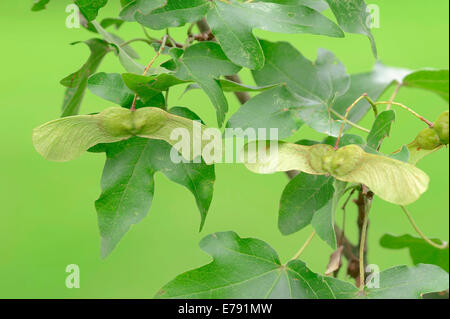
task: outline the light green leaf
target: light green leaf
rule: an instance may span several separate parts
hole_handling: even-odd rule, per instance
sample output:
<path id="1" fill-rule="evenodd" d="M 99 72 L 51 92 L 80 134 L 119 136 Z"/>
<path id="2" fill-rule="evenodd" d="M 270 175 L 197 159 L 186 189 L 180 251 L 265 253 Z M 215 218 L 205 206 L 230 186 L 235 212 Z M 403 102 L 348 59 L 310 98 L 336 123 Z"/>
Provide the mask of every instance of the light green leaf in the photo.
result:
<path id="1" fill-rule="evenodd" d="M 337 248 L 337 244 L 335 230 L 335 216 L 339 203 L 339 201 L 344 194 L 346 187 L 347 183 L 337 180 L 333 182 L 334 192 L 333 197 L 329 200 L 327 204 L 320 209 L 314 214 L 312 219 L 311 224 L 315 230 L 318 236 L 328 244 L 331 248 L 335 250 Z"/>
<path id="2" fill-rule="evenodd" d="M 367 138 L 367 145 L 374 150 L 378 150 L 380 147 L 384 139 L 390 135 L 392 125 L 395 120 L 395 111 L 389 110 L 380 113 L 374 122 Z"/>
<path id="3" fill-rule="evenodd" d="M 119 60 L 124 68 L 129 72 L 133 73 L 142 74 L 145 68 L 144 66 L 139 63 L 135 61 L 128 51 L 121 46 L 124 40 L 119 39 L 115 36 L 108 32 L 96 21 L 92 21 L 92 24 L 95 28 L 99 34 L 101 34 L 104 39 L 108 42 L 113 44 L 117 49 L 117 53 Z"/>
<path id="4" fill-rule="evenodd" d="M 349 33 L 354 33 L 366 35 L 369 38 L 374 56 L 377 57 L 377 50 L 374 38 L 372 34 L 370 29 L 371 17 L 364 0 L 326 0 L 328 4 L 333 12 L 339 24 L 343 30 Z"/>
<path id="5" fill-rule="evenodd" d="M 293 6 L 300 5 L 309 7 L 316 10 L 320 12 L 325 10 L 329 8 L 327 3 L 323 0 L 255 0 L 252 2 L 268 2 L 280 4 L 285 5 L 289 5 Z"/>
<path id="6" fill-rule="evenodd" d="M 278 138 L 282 139 L 290 136 L 298 130 L 303 123 L 299 117 L 297 111 L 300 104 L 295 96 L 284 86 L 277 86 L 258 95 L 252 98 L 239 108 L 239 109 L 230 119 L 227 123 L 227 128 L 240 128 L 244 130 L 251 128 L 256 130 L 265 128 L 267 139 L 269 136 L 269 131 L 272 127 L 278 129 Z"/>
<path id="7" fill-rule="evenodd" d="M 207 13 L 207 20 L 217 40 L 230 60 L 239 65 L 252 69 L 260 69 L 264 64 L 264 54 L 258 41 L 251 31 L 255 28 L 268 31 L 287 33 L 307 33 L 325 35 L 335 37 L 342 37 L 343 33 L 336 24 L 315 10 L 303 5 L 282 5 L 268 2 L 242 3 L 235 0 L 226 3 L 219 1 L 215 1 L 213 8 Z"/>
<path id="8" fill-rule="evenodd" d="M 446 271 L 449 272 L 449 251 L 448 244 L 446 249 L 439 249 L 428 244 L 424 239 L 406 234 L 407 235 L 397 236 L 389 234 L 385 234 L 380 240 L 380 246 L 390 249 L 408 249 L 414 265 L 420 264 L 421 263 L 438 265 Z M 432 241 L 441 246 L 444 243 L 439 239 L 432 239 Z"/>
<path id="9" fill-rule="evenodd" d="M 286 108 L 292 108 L 291 104 L 296 107 L 296 115 L 309 126 L 319 132 L 334 136 L 337 136 L 340 128 L 340 121 L 337 121 L 330 112 L 331 107 L 338 96 L 342 95 L 348 90 L 350 83 L 350 78 L 341 62 L 330 52 L 322 49 L 319 50 L 317 59 L 314 63 L 307 59 L 290 44 L 283 42 L 273 43 L 266 41 L 260 41 L 266 57 L 266 65 L 260 70 L 255 70 L 252 72 L 256 83 L 261 86 L 266 85 L 282 84 L 285 83 L 290 91 L 297 97 L 297 103 L 290 103 Z"/>
<path id="10" fill-rule="evenodd" d="M 163 6 L 167 4 L 167 0 L 132 0 L 128 2 L 130 3 L 125 4 L 122 9 L 119 15 L 123 20 L 129 21 L 135 21 L 135 17 L 136 13 L 143 15 L 149 14 L 154 10 Z"/>
<path id="11" fill-rule="evenodd" d="M 225 119 L 225 115 L 228 110 L 228 103 L 224 95 L 220 83 L 216 80 L 219 76 L 236 74 L 241 68 L 229 61 L 218 44 L 213 42 L 200 42 L 187 48 L 182 57 L 176 60 L 177 69 L 175 75 L 179 79 L 185 81 L 196 81 L 209 97 L 213 104 L 216 110 L 218 123 L 220 127 Z"/>
<path id="12" fill-rule="evenodd" d="M 430 91 L 436 93 L 448 102 L 449 100 L 449 70 L 419 70 L 407 75 L 403 80 L 402 85 L 407 87 L 418 88 Z"/>
<path id="13" fill-rule="evenodd" d="M 91 92 L 96 95 L 102 98 L 122 106 L 125 107 L 130 107 L 133 101 L 134 97 L 134 93 L 127 87 L 122 79 L 121 75 L 117 73 L 106 73 L 102 72 L 91 76 L 88 81 L 88 87 Z"/>
<path id="14" fill-rule="evenodd" d="M 449 288 L 449 278 L 447 273 L 439 267 L 434 265 L 420 264 L 415 267 L 399 266 L 393 267 L 380 272 L 380 288 L 366 289 L 366 297 L 372 299 L 421 299 L 424 294 L 443 291 Z"/>
<path id="15" fill-rule="evenodd" d="M 107 4 L 108 0 L 74 0 L 75 4 L 77 4 L 80 9 L 80 11 L 87 20 L 90 21 L 94 20 L 97 16 L 98 15 L 98 11 Z"/>
<path id="16" fill-rule="evenodd" d="M 403 69 L 384 66 L 384 65 L 378 62 L 374 66 L 373 71 L 351 75 L 351 84 L 349 90 L 343 95 L 337 98 L 332 107 L 332 113 L 337 113 L 344 117 L 347 108 L 359 97 L 364 93 L 367 93 L 370 98 L 375 101 L 395 82 L 401 83 L 402 80 L 405 75 L 411 72 L 410 70 Z M 351 121 L 355 123 L 359 122 L 371 108 L 370 104 L 366 100 L 362 100 L 350 112 L 348 118 Z"/>
<path id="17" fill-rule="evenodd" d="M 96 144 L 117 142 L 135 136 L 163 140 L 177 148 L 185 158 L 191 160 L 201 155 L 201 150 L 208 141 L 197 141 L 195 131 L 197 129 L 201 137 L 203 125 L 199 123 L 183 117 L 168 113 L 161 109 L 152 107 L 145 107 L 133 111 L 118 107 L 112 107 L 94 115 L 79 115 L 55 120 L 42 125 L 33 130 L 33 143 L 38 152 L 48 160 L 59 161 L 67 161 L 77 157 Z M 182 149 L 187 145 L 178 145 L 177 141 L 172 139 L 172 132 L 176 129 L 182 129 L 189 134 L 188 149 Z M 195 143 L 199 143 L 199 147 L 194 147 Z"/>
<path id="18" fill-rule="evenodd" d="M 282 265 L 276 252 L 267 244 L 261 240 L 249 238 L 240 238 L 235 232 L 221 232 L 207 236 L 200 243 L 200 248 L 213 257 L 213 261 L 205 266 L 192 270 L 178 276 L 166 285 L 157 293 L 156 298 L 199 299 L 233 299 L 237 298 L 256 299 L 296 298 L 301 299 L 335 299 L 336 295 L 324 278 L 308 269 L 303 261 L 295 260 L 291 261 L 286 265 Z M 343 290 L 351 284 L 341 281 L 334 281 L 335 291 Z"/>
<path id="19" fill-rule="evenodd" d="M 349 134 L 345 134 L 340 138 L 339 145 L 337 146 L 342 147 L 348 145 L 354 144 L 359 145 L 361 146 L 366 144 L 365 140 L 360 136 L 359 135 Z M 329 136 L 322 140 L 322 144 L 327 144 L 334 147 L 336 145 L 337 137 Z M 320 144 L 318 141 L 316 144 Z"/>
<path id="20" fill-rule="evenodd" d="M 170 180 L 187 188 L 194 196 L 201 215 L 200 230 L 203 227 L 212 198 L 213 190 L 213 184 L 215 179 L 214 166 L 209 166 L 204 163 L 173 163 L 170 156 L 171 147 L 167 142 L 134 137 L 122 142 L 103 145 L 101 150 L 106 152 L 107 158 L 102 178 L 102 194 L 96 202 L 96 206 L 101 237 L 101 254 L 104 258 L 110 253 L 132 225 L 136 224 L 146 216 L 151 205 L 154 193 L 154 183 L 153 176 L 158 171 L 164 173 Z"/>
<path id="21" fill-rule="evenodd" d="M 400 150 L 400 151 L 394 153 L 388 156 L 391 158 L 404 162 L 408 163 L 410 159 L 410 153 L 408 147 L 405 145 L 404 144 Z"/>
<path id="22" fill-rule="evenodd" d="M 315 214 L 330 201 L 333 196 L 334 191 L 333 186 L 334 179 L 329 176 L 324 176 L 312 175 L 301 172 L 287 184 L 284 190 L 280 201 L 278 223 L 278 227 L 283 235 L 288 235 L 297 232 L 310 224 Z"/>
<path id="23" fill-rule="evenodd" d="M 257 173 L 266 174 L 281 171 L 298 170 L 310 174 L 321 175 L 330 174 L 341 181 L 365 184 L 377 195 L 385 201 L 401 205 L 407 205 L 417 200 L 428 188 L 429 178 L 424 172 L 412 165 L 388 157 L 366 153 L 358 145 L 349 145 L 334 151 L 330 145 L 319 145 L 307 146 L 288 143 L 281 143 L 271 145 L 267 144 L 263 151 L 269 156 L 260 156 L 256 142 L 247 144 L 245 157 L 247 169 Z M 277 150 L 270 149 L 277 146 Z"/>
<path id="24" fill-rule="evenodd" d="M 201 20 L 206 14 L 210 5 L 207 0 L 166 0 L 167 4 L 164 7 L 154 10 L 147 14 L 137 11 L 135 15 L 136 21 L 143 25 L 152 29 L 159 30 L 167 28 L 183 26 L 187 23 Z"/>
<path id="25" fill-rule="evenodd" d="M 79 70 L 72 74 L 61 80 L 61 84 L 67 87 L 65 94 L 62 110 L 62 117 L 74 115 L 78 114 L 86 90 L 88 78 L 94 73 L 95 73 L 103 59 L 111 49 L 107 42 L 99 39 L 91 39 L 83 42 L 87 44 L 90 50 L 90 55 L 87 61 Z M 76 42 L 76 44 L 81 42 Z"/>

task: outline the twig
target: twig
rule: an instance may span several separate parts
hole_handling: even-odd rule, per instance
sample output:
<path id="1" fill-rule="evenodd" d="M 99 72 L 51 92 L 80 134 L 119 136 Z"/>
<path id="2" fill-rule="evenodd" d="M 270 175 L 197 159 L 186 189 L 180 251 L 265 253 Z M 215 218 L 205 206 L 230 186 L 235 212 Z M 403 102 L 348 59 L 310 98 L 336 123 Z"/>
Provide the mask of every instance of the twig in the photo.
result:
<path id="1" fill-rule="evenodd" d="M 153 64 L 163 51 L 165 47 L 167 39 L 167 33 L 163 38 L 161 46 L 157 53 L 155 55 L 145 69 L 143 73 L 144 77 L 146 75 Z M 136 109 L 136 104 L 138 95 L 136 92 L 135 94 L 132 105 L 130 109 L 131 111 L 135 111 Z"/>
<path id="2" fill-rule="evenodd" d="M 398 94 L 399 91 L 402 86 L 402 83 L 397 83 L 396 87 L 392 95 L 389 100 L 390 103 L 391 101 L 391 103 L 387 105 L 386 110 L 390 110 L 391 106 L 391 104 L 395 99 Z"/>
<path id="3" fill-rule="evenodd" d="M 297 253 L 291 259 L 291 260 L 295 260 L 298 259 L 303 252 L 306 248 L 309 245 L 316 234 L 316 233 L 314 230 L 307 239 L 303 245 Z"/>
<path id="4" fill-rule="evenodd" d="M 428 238 L 419 228 L 412 217 L 412 216 L 408 210 L 405 206 L 400 206 L 403 211 L 406 215 L 410 222 L 413 227 L 420 236 L 423 239 L 429 244 L 434 247 L 438 249 L 446 249 L 449 247 L 448 243 L 445 243 L 445 242 L 442 244 L 441 245 L 437 244 Z"/>

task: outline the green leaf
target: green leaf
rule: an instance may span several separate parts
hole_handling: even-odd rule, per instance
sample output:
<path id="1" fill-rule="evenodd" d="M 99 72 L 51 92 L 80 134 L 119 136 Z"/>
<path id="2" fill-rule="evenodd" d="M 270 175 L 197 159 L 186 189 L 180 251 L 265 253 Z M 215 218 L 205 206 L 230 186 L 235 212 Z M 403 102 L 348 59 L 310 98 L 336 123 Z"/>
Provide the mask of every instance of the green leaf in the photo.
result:
<path id="1" fill-rule="evenodd" d="M 366 144 L 365 140 L 360 136 L 359 135 L 349 134 L 344 134 L 340 139 L 338 147 L 342 147 L 344 146 L 353 144 L 362 146 Z M 337 138 L 332 136 L 329 136 L 322 140 L 322 144 L 326 144 L 334 147 L 336 144 Z"/>
<path id="2" fill-rule="evenodd" d="M 308 269 L 303 261 L 295 260 L 291 261 L 286 265 L 282 265 L 276 252 L 267 244 L 261 240 L 249 238 L 240 238 L 235 232 L 222 232 L 207 236 L 200 243 L 200 248 L 213 257 L 213 261 L 205 266 L 192 270 L 178 276 L 166 285 L 157 293 L 156 298 L 201 299 L 233 299 L 237 298 L 254 299 L 296 298 L 311 299 L 335 299 L 336 295 L 324 278 Z M 338 280 L 334 282 L 336 291 L 342 290 L 350 284 Z"/>
<path id="3" fill-rule="evenodd" d="M 122 9 L 119 16 L 126 21 L 135 21 L 135 15 L 138 13 L 142 15 L 150 14 L 154 10 L 163 6 L 167 4 L 167 0 L 131 0 L 123 6 L 122 4 Z"/>
<path id="4" fill-rule="evenodd" d="M 375 57 L 377 57 L 377 50 L 374 38 L 371 32 L 370 27 L 371 17 L 364 0 L 326 0 L 328 4 L 333 12 L 339 24 L 345 32 L 352 33 L 362 34 L 367 36 L 371 43 L 372 51 Z"/>
<path id="5" fill-rule="evenodd" d="M 256 83 L 261 86 L 279 84 L 285 83 L 290 91 L 297 97 L 297 103 L 294 104 L 296 108 L 296 114 L 309 126 L 319 132 L 334 136 L 337 136 L 340 128 L 340 121 L 336 121 L 330 112 L 330 108 L 337 97 L 342 95 L 348 90 L 350 83 L 350 78 L 347 74 L 345 68 L 342 64 L 331 52 L 321 49 L 319 50 L 317 59 L 314 63 L 307 59 L 290 44 L 283 42 L 273 43 L 266 41 L 260 41 L 266 57 L 266 65 L 260 70 L 255 70 L 252 72 Z M 285 107 L 289 108 L 290 104 Z"/>
<path id="6" fill-rule="evenodd" d="M 204 126 L 196 122 L 186 118 L 168 113 L 161 109 L 152 107 L 145 107 L 132 111 L 118 107 L 112 107 L 94 115 L 79 115 L 58 119 L 41 125 L 33 130 L 33 143 L 38 152 L 48 160 L 59 161 L 68 161 L 77 157 L 96 144 L 117 142 L 135 136 L 163 140 L 172 145 L 187 159 L 191 160 L 198 157 L 207 141 L 196 141 L 195 129 L 199 129 L 200 137 Z M 189 135 L 189 142 L 179 144 L 172 136 L 172 132 L 176 129 L 184 129 Z M 197 143 L 201 144 L 199 148 L 193 146 Z M 189 149 L 184 148 L 189 145 Z"/>
<path id="7" fill-rule="evenodd" d="M 392 125 L 395 120 L 395 111 L 389 110 L 380 113 L 374 122 L 367 138 L 367 145 L 371 148 L 375 150 L 379 149 L 384 139 L 390 135 Z"/>
<path id="8" fill-rule="evenodd" d="M 263 151 L 269 156 L 260 156 L 256 142 L 247 144 L 245 156 L 246 160 L 246 167 L 253 172 L 261 174 L 267 174 L 275 172 L 295 170 L 316 175 L 323 175 L 330 174 L 341 181 L 365 184 L 377 195 L 385 201 L 400 205 L 407 205 L 417 200 L 428 188 L 429 178 L 423 171 L 410 164 L 380 155 L 369 154 L 363 151 L 361 147 L 356 145 L 349 145 L 334 151 L 330 145 L 318 145 L 308 146 L 289 143 L 267 144 Z M 270 150 L 275 146 L 277 150 Z"/>
<path id="9" fill-rule="evenodd" d="M 225 115 L 228 110 L 228 103 L 225 97 L 219 82 L 216 80 L 219 76 L 236 74 L 241 68 L 229 61 L 218 44 L 213 42 L 200 42 L 187 48 L 182 57 L 175 61 L 177 68 L 175 76 L 181 80 L 186 81 L 196 81 L 209 97 L 213 104 L 216 110 L 218 123 L 220 127 L 225 119 Z"/>
<path id="10" fill-rule="evenodd" d="M 311 224 L 315 230 L 318 236 L 328 244 L 331 248 L 335 250 L 337 248 L 337 244 L 335 230 L 335 218 L 336 210 L 338 209 L 339 201 L 344 194 L 345 188 L 346 190 L 347 183 L 341 181 L 335 180 L 333 184 L 334 190 L 333 197 L 329 200 L 327 204 L 320 209 L 314 214 L 312 219 Z"/>
<path id="11" fill-rule="evenodd" d="M 98 15 L 98 11 L 107 4 L 108 0 L 74 0 L 75 4 L 77 4 L 80 9 L 80 11 L 87 20 L 90 21 L 94 20 L 97 16 Z"/>
<path id="12" fill-rule="evenodd" d="M 187 23 L 201 20 L 206 14 L 210 5 L 207 0 L 167 0 L 167 5 L 161 8 L 154 10 L 147 14 L 137 11 L 135 15 L 136 21 L 143 25 L 152 29 L 159 30 L 167 28 L 183 26 Z"/>
<path id="13" fill-rule="evenodd" d="M 333 186 L 334 179 L 329 176 L 311 175 L 304 173 L 300 173 L 290 181 L 284 190 L 280 201 L 280 205 L 278 223 L 278 227 L 283 235 L 288 235 L 297 232 L 310 224 L 317 211 L 327 204 L 333 196 L 334 191 Z"/>
<path id="14" fill-rule="evenodd" d="M 215 0 L 213 8 L 207 13 L 207 20 L 211 28 L 212 32 L 231 61 L 239 65 L 252 69 L 260 69 L 264 64 L 264 54 L 258 41 L 251 31 L 255 28 L 268 31 L 287 33 L 307 33 L 325 35 L 335 37 L 342 37 L 343 33 L 336 24 L 315 10 L 303 5 L 283 5 L 267 2 L 243 3 L 233 0 L 228 3 Z"/>
<path id="15" fill-rule="evenodd" d="M 410 153 L 408 147 L 405 145 L 403 145 L 399 152 L 394 153 L 390 155 L 389 156 L 389 157 L 403 162 L 408 163 L 410 159 Z"/>
<path id="16" fill-rule="evenodd" d="M 380 272 L 380 288 L 366 289 L 366 297 L 372 299 L 421 299 L 423 294 L 443 291 L 449 288 L 449 278 L 447 273 L 439 267 L 434 265 L 420 264 L 415 267 L 397 266 Z"/>
<path id="17" fill-rule="evenodd" d="M 120 46 L 123 42 L 123 40 L 106 31 L 97 21 L 92 21 L 92 24 L 95 28 L 99 34 L 101 34 L 104 39 L 108 42 L 112 44 L 116 47 L 119 60 L 124 68 L 129 72 L 140 74 L 142 74 L 145 68 L 144 66 L 134 60 L 134 58 L 130 55 L 130 51 Z"/>
<path id="18" fill-rule="evenodd" d="M 385 248 L 392 249 L 402 249 L 406 248 L 408 249 L 414 265 L 420 264 L 421 263 L 438 265 L 449 273 L 449 251 L 448 244 L 446 249 L 439 249 L 428 244 L 424 239 L 406 234 L 407 235 L 397 236 L 389 234 L 385 234 L 380 240 L 380 245 Z M 444 244 L 440 239 L 432 239 L 432 241 L 439 245 Z"/>
<path id="19" fill-rule="evenodd" d="M 101 237 L 101 254 L 104 259 L 110 253 L 132 225 L 136 224 L 144 218 L 150 208 L 154 194 L 154 174 L 158 171 L 162 172 L 171 180 L 187 188 L 195 197 L 201 216 L 200 230 L 203 227 L 212 198 L 213 190 L 213 184 L 215 179 L 214 166 L 209 166 L 204 163 L 173 163 L 170 157 L 171 146 L 163 141 L 151 140 L 135 137 L 119 143 L 105 145 L 107 159 L 102 178 L 102 194 L 96 202 L 96 206 Z"/>
<path id="20" fill-rule="evenodd" d="M 87 44 L 90 50 L 90 55 L 86 63 L 76 72 L 61 80 L 61 84 L 67 87 L 65 94 L 62 111 L 62 116 L 64 117 L 78 114 L 80 107 L 82 101 L 86 90 L 88 78 L 94 73 L 95 73 L 103 59 L 110 50 L 108 43 L 99 39 L 91 39 L 84 42 L 83 43 Z M 80 43 L 79 41 L 72 44 Z"/>
<path id="21" fill-rule="evenodd" d="M 46 9 L 46 5 L 51 1 L 49 0 L 35 0 L 33 5 L 31 9 L 33 11 L 40 11 Z"/>
<path id="22" fill-rule="evenodd" d="M 290 136 L 298 130 L 302 124 L 302 122 L 298 115 L 297 111 L 299 103 L 294 95 L 284 86 L 278 86 L 253 97 L 238 109 L 233 115 L 227 123 L 227 128 L 240 128 L 244 130 L 248 128 L 252 128 L 256 130 L 266 128 L 266 137 L 269 137 L 269 131 L 272 127 L 278 129 L 278 138 L 282 139 Z"/>
<path id="23" fill-rule="evenodd" d="M 387 67 L 378 62 L 374 66 L 373 71 L 351 75 L 351 84 L 349 90 L 343 95 L 337 98 L 333 105 L 332 113 L 337 113 L 344 117 L 347 108 L 359 97 L 364 93 L 367 93 L 370 98 L 375 101 L 395 82 L 401 83 L 404 76 L 410 72 L 409 70 L 397 68 Z M 362 100 L 350 111 L 348 119 L 355 123 L 359 122 L 371 108 L 370 104 L 366 100 Z"/>
<path id="24" fill-rule="evenodd" d="M 323 0 L 256 0 L 252 2 L 268 2 L 280 4 L 285 5 L 290 5 L 294 6 L 299 5 L 306 6 L 316 10 L 320 12 L 325 10 L 329 8 L 327 3 Z"/>
<path id="25" fill-rule="evenodd" d="M 187 83 L 186 81 L 181 80 L 170 74 L 163 73 L 155 75 L 148 76 L 138 75 L 131 73 L 122 73 L 122 78 L 127 87 L 137 94 L 141 98 L 143 102 L 148 104 L 155 96 L 160 95 L 165 91 L 166 91 L 172 86 Z"/>
<path id="26" fill-rule="evenodd" d="M 402 85 L 408 87 L 424 89 L 439 95 L 448 102 L 449 100 L 449 70 L 420 70 L 407 75 L 403 80 Z"/>
<path id="27" fill-rule="evenodd" d="M 88 87 L 91 92 L 96 95 L 102 98 L 122 106 L 125 107 L 130 107 L 133 101 L 134 97 L 134 93 L 127 87 L 122 79 L 121 75 L 117 73 L 106 73 L 102 72 L 91 76 L 88 81 Z"/>

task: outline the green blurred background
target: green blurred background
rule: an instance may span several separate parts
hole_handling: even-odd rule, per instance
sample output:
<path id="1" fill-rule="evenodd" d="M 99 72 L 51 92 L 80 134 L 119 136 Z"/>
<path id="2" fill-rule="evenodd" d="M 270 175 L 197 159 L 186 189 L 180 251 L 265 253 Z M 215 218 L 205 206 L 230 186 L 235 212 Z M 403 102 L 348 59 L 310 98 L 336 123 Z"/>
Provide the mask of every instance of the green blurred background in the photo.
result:
<path id="1" fill-rule="evenodd" d="M 10 1 L 0 1 L 2 39 L 0 88 L 1 92 L 0 118 L 4 122 L 0 127 L 2 146 L 0 162 L 0 298 L 150 298 L 162 286 L 176 275 L 209 262 L 211 258 L 198 248 L 199 239 L 212 232 L 234 230 L 242 237 L 255 237 L 266 241 L 277 250 L 283 262 L 296 252 L 310 233 L 310 227 L 286 238 L 277 230 L 277 209 L 281 193 L 288 180 L 282 173 L 268 176 L 252 174 L 241 165 L 217 165 L 214 197 L 204 231 L 198 234 L 199 215 L 192 195 L 184 188 L 168 181 L 162 174 L 157 174 L 155 198 L 148 216 L 131 230 L 106 260 L 101 260 L 99 254 L 99 237 L 94 203 L 100 192 L 99 184 L 104 162 L 103 154 L 86 154 L 71 163 L 55 163 L 46 161 L 35 152 L 31 143 L 31 130 L 40 124 L 59 116 L 64 89 L 58 81 L 82 66 L 88 55 L 88 48 L 82 45 L 70 46 L 71 42 L 87 39 L 96 35 L 83 29 L 69 29 L 65 27 L 65 7 L 70 1 L 51 1 L 47 10 L 36 13 L 30 11 L 31 1 Z M 401 0 L 368 0 L 367 4 L 377 4 L 380 9 L 380 28 L 373 30 L 381 59 L 387 65 L 414 69 L 426 67 L 448 68 L 448 0 L 419 1 Z M 417 222 L 427 235 L 448 240 L 449 223 L 448 216 L 448 150 L 445 149 L 418 164 L 430 175 L 432 181 L 428 192 L 410 208 Z M 288 40 L 308 57 L 314 60 L 318 47 L 334 51 L 352 73 L 370 70 L 374 62 L 367 38 L 357 35 L 348 35 L 344 40 L 305 35 L 283 35 L 257 31 L 256 33 L 271 40 Z M 391 251 L 379 247 L 378 242 L 383 233 L 403 234 L 414 232 L 398 207 L 376 200 L 372 214 L 369 238 L 369 262 L 378 264 L 382 269 L 399 264 L 412 264 L 407 251 Z M 442 99 L 428 92 L 403 88 L 397 98 L 432 120 L 448 107 Z M 171 91 L 170 106 L 180 105 L 190 107 L 211 125 L 215 125 L 215 116 L 212 106 L 203 92 L 195 90 L 178 99 L 183 87 Z M 385 144 L 385 151 L 391 151 L 410 141 L 424 125 L 399 109 L 392 136 Z M 314 271 L 324 272 L 331 249 L 317 237 L 301 257 Z M 81 271 L 81 289 L 65 288 L 65 269 L 68 264 L 79 264 Z M 88 92 L 81 111 L 87 113 L 101 110 L 111 105 Z M 118 33 L 126 39 L 143 36 L 137 24 L 127 24 Z M 122 72 L 122 68 L 113 55 L 108 55 L 99 71 Z M 119 1 L 111 0 L 109 5 L 100 12 L 100 17 L 118 16 Z M 142 63 L 146 63 L 155 54 L 146 45 L 137 43 L 133 46 L 142 56 Z M 349 211 L 347 228 L 351 238 L 356 239 L 355 227 L 356 211 L 352 207 Z M 307 129 L 303 129 L 292 139 L 320 137 Z M 233 95 L 228 95 L 232 115 L 239 106 Z M 185 29 L 172 33 L 179 40 L 184 39 Z M 247 71 L 242 76 L 249 85 L 253 83 Z M 372 118 L 370 113 L 362 123 L 368 127 Z"/>

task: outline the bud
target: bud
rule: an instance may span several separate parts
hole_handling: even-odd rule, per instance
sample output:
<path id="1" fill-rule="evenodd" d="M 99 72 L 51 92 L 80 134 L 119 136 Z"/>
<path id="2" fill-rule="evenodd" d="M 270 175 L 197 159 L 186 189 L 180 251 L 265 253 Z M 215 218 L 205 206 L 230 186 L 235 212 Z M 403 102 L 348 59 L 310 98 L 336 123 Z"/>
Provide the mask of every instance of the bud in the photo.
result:
<path id="1" fill-rule="evenodd" d="M 439 137 L 441 143 L 446 145 L 449 144 L 449 111 L 447 110 L 439 116 L 437 120 L 435 122 L 433 128 L 435 130 Z"/>
<path id="2" fill-rule="evenodd" d="M 441 141 L 439 136 L 435 129 L 431 128 L 426 128 L 419 133 L 415 140 L 417 145 L 420 149 L 428 150 L 432 150 L 436 148 L 441 145 Z"/>

